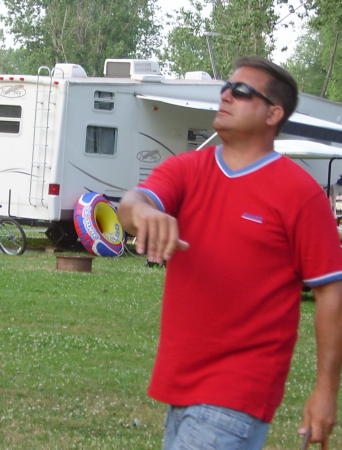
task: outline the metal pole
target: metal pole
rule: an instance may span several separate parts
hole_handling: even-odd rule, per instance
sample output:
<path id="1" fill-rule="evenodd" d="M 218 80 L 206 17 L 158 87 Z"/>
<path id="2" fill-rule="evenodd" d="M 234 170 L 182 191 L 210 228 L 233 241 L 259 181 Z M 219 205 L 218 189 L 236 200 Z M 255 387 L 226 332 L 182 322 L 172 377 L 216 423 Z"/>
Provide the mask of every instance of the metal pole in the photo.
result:
<path id="1" fill-rule="evenodd" d="M 217 132 L 214 133 L 204 142 L 198 147 L 194 150 L 196 151 L 201 150 L 203 148 L 212 140 L 217 136 Z"/>
<path id="2" fill-rule="evenodd" d="M 331 158 L 329 162 L 328 169 L 328 174 L 327 191 L 327 196 L 329 197 L 330 194 L 331 180 L 332 164 L 335 159 L 340 159 L 338 158 Z"/>
<path id="3" fill-rule="evenodd" d="M 212 36 L 216 36 L 220 35 L 220 33 L 210 32 L 206 32 L 208 33 L 204 33 L 204 34 L 206 37 L 208 48 L 210 59 L 214 77 L 214 79 L 218 79 L 220 78 L 216 67 L 216 60 L 214 50 L 212 46 L 211 39 Z"/>

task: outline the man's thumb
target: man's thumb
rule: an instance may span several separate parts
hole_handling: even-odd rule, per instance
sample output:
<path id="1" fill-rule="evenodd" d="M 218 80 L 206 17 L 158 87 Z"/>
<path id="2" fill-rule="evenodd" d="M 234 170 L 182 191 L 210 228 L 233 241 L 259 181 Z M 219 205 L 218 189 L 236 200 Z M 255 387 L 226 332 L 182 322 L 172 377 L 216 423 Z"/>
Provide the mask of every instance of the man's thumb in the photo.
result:
<path id="1" fill-rule="evenodd" d="M 177 248 L 178 250 L 182 250 L 182 251 L 186 250 L 190 247 L 189 243 L 183 240 L 179 239 L 178 238 L 178 243 Z"/>

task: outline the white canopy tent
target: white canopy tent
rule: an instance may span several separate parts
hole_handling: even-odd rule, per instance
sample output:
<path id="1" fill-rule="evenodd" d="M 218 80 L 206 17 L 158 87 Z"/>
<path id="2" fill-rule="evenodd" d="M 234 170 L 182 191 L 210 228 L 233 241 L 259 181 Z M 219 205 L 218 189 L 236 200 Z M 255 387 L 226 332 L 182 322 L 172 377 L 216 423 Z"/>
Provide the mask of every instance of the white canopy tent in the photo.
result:
<path id="1" fill-rule="evenodd" d="M 323 159 L 342 158 L 342 147 L 333 146 L 313 141 L 308 140 L 292 139 L 275 139 L 275 145 L 274 149 L 278 152 L 286 155 L 293 158 Z"/>

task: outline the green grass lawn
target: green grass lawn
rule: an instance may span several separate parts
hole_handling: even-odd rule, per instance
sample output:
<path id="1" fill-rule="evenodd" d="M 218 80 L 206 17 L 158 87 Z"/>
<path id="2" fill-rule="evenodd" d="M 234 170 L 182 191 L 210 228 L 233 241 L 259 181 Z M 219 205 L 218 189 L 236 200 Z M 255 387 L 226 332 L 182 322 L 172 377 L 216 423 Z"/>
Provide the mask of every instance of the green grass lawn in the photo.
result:
<path id="1" fill-rule="evenodd" d="M 110 449 L 127 450 L 160 449 L 165 407 L 148 398 L 145 393 L 154 356 L 158 334 L 160 299 L 164 274 L 164 269 L 145 267 L 143 257 L 94 258 L 92 273 L 65 272 L 55 271 L 56 255 L 39 252 L 27 253 L 18 257 L 0 255 L 0 449 Z M 310 389 L 314 375 L 313 302 L 305 300 L 302 304 L 303 313 L 299 340 L 287 389 L 285 400 L 276 417 L 266 448 L 293 450 L 301 448 L 296 432 L 304 400 Z M 342 449 L 342 430 L 337 427 L 329 449 Z"/>

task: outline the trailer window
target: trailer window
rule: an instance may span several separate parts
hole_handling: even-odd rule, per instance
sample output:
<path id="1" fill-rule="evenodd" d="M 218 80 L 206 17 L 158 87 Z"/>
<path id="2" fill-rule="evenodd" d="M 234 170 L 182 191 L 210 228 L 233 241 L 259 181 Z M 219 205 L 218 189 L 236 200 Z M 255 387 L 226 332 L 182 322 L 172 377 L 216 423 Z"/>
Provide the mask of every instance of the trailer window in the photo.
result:
<path id="1" fill-rule="evenodd" d="M 214 131 L 209 129 L 198 129 L 190 128 L 192 129 L 188 129 L 188 150 L 193 150 L 195 149 L 202 144 L 212 135 Z"/>
<path id="2" fill-rule="evenodd" d="M 0 132 L 3 133 L 11 133 L 15 134 L 19 133 L 20 123 L 16 121 L 6 121 L 0 120 Z"/>
<path id="3" fill-rule="evenodd" d="M 21 118 L 21 110 L 22 110 L 21 106 L 15 105 L 0 105 L 0 117 L 15 118 Z"/>
<path id="4" fill-rule="evenodd" d="M 102 127 L 94 126 L 87 126 L 86 143 L 86 153 L 95 154 L 113 155 L 116 150 L 116 136 L 117 130 L 113 128 Z"/>
<path id="5" fill-rule="evenodd" d="M 15 105 L 0 105 L 0 133 L 5 133 L 18 134 L 20 129 L 20 121 L 16 120 L 10 120 L 13 119 L 21 118 L 21 114 L 22 110 L 21 106 Z"/>
<path id="6" fill-rule="evenodd" d="M 114 108 L 114 93 L 112 92 L 100 91 L 95 91 L 94 98 L 94 108 L 98 110 L 109 111 L 113 110 Z"/>

